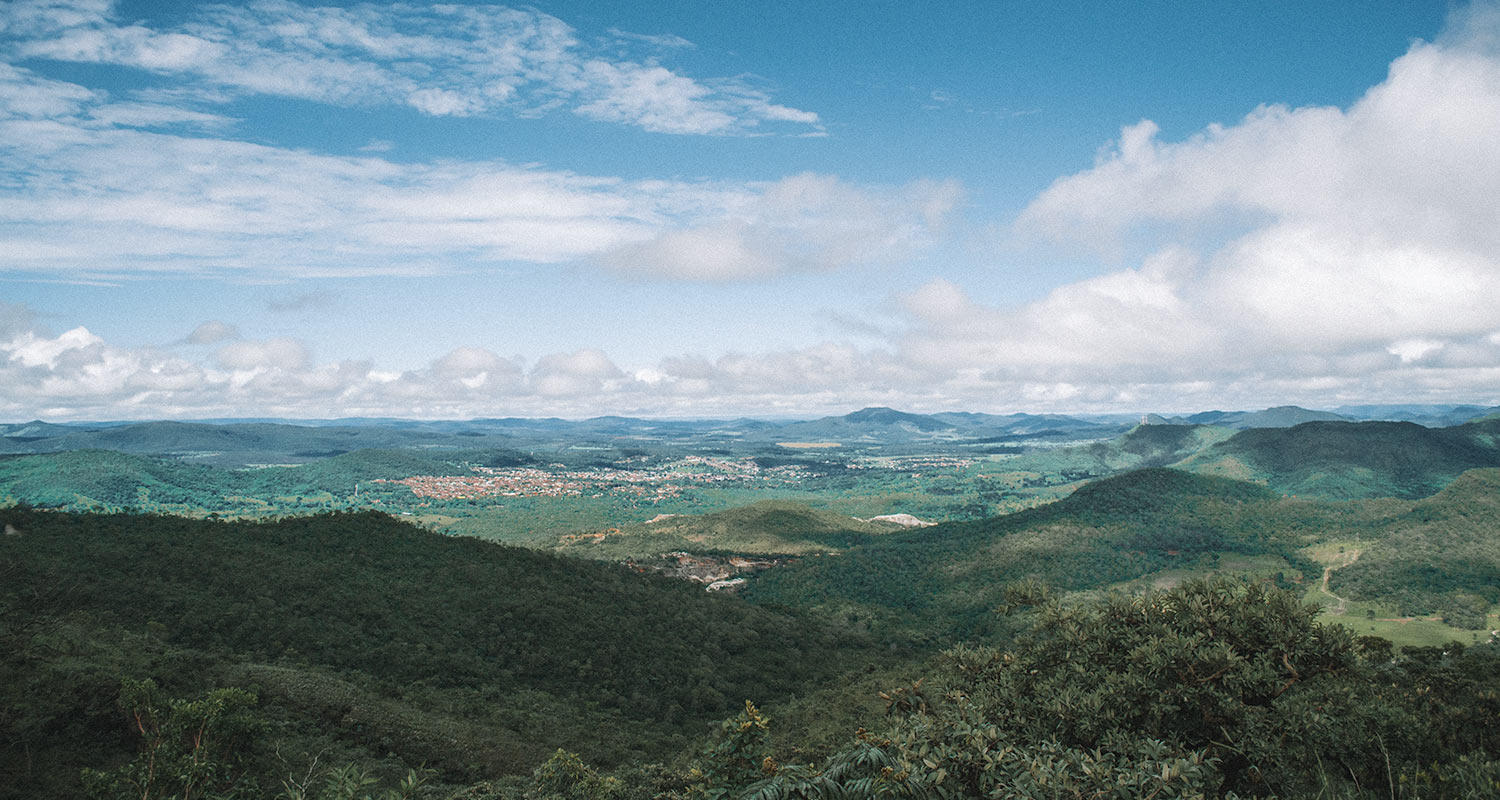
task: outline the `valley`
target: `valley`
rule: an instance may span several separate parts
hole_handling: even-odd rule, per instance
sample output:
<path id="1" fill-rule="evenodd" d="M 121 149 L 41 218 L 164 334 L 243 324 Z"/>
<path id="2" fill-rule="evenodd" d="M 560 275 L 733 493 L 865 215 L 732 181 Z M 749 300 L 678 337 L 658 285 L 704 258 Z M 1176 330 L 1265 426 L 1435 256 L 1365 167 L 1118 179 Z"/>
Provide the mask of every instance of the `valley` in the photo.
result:
<path id="1" fill-rule="evenodd" d="M 657 787 L 643 797 L 689 797 L 715 726 L 750 700 L 788 727 L 761 744 L 790 786 L 797 762 L 839 764 L 856 729 L 912 735 L 904 704 L 926 676 L 957 686 L 979 673 L 950 670 L 990 648 L 1026 648 L 1038 619 L 1204 592 L 1274 592 L 1290 614 L 1344 651 L 1361 686 L 1405 685 L 1438 654 L 1475 653 L 1461 670 L 1487 675 L 1500 618 L 1500 419 L 1479 418 L 1440 428 L 1403 421 L 1309 420 L 1285 427 L 1251 427 L 1301 416 L 1285 408 L 1234 417 L 1240 427 L 1166 418 L 1139 423 L 1075 420 L 909 414 L 876 408 L 815 422 L 671 423 L 623 420 L 307 425 L 256 423 L 6 427 L 0 483 L 8 700 L 26 715 L 0 717 L 10 735 L 0 772 L 39 781 L 36 797 L 69 797 L 80 765 L 122 765 L 126 756 L 109 722 L 138 677 L 178 699 L 228 689 L 252 694 L 256 718 L 280 733 L 237 756 L 241 767 L 264 777 L 286 772 L 288 754 L 364 765 L 389 783 L 416 766 L 430 770 L 431 797 L 519 799 L 545 767 L 565 752 L 577 781 L 612 779 Z M 1406 703 L 1383 688 L 1368 703 Z M 748 706 L 735 725 L 759 725 Z"/>

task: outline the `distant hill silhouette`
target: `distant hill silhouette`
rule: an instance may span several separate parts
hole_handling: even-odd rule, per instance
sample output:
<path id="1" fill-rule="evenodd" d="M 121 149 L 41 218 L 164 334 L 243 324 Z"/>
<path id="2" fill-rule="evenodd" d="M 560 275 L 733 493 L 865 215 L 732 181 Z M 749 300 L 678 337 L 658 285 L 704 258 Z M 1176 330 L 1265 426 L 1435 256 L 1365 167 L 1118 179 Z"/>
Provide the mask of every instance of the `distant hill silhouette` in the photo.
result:
<path id="1" fill-rule="evenodd" d="M 1310 410 L 1296 406 L 1280 406 L 1257 411 L 1205 411 L 1182 417 L 1168 417 L 1157 414 L 1150 414 L 1143 420 L 1146 424 L 1161 425 L 1211 425 L 1241 429 L 1273 427 L 1288 427 L 1312 421 L 1349 421 L 1348 417 L 1332 412 Z"/>

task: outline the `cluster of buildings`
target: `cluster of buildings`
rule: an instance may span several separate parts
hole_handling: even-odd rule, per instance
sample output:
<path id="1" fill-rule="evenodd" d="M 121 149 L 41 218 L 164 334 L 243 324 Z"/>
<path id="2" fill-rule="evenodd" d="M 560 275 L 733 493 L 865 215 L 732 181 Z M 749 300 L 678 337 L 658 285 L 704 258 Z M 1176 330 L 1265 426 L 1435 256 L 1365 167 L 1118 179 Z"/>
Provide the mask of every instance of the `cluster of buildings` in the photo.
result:
<path id="1" fill-rule="evenodd" d="M 733 460 L 700 456 L 689 456 L 655 467 L 568 470 L 557 464 L 556 469 L 529 467 L 473 467 L 473 475 L 447 476 L 423 475 L 377 482 L 406 485 L 417 497 L 434 500 L 460 500 L 484 497 L 539 497 L 627 495 L 654 500 L 680 496 L 684 485 L 736 484 L 750 481 L 795 483 L 804 471 L 799 467 L 782 466 L 764 469 L 750 459 Z"/>
<path id="2" fill-rule="evenodd" d="M 849 466 L 867 469 L 887 469 L 903 471 L 919 471 L 941 469 L 963 469 L 977 463 L 978 459 L 970 457 L 939 455 L 924 455 L 920 456 L 885 456 L 868 459 L 862 459 Z"/>

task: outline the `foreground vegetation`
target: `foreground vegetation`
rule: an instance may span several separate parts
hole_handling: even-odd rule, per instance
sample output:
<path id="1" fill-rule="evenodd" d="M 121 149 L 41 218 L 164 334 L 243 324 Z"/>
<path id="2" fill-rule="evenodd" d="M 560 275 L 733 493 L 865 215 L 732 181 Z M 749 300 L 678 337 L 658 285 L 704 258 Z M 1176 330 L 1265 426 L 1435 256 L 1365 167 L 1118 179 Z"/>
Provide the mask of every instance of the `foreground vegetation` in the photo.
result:
<path id="1" fill-rule="evenodd" d="M 1008 648 L 962 646 L 945 652 L 928 680 L 888 694 L 891 721 L 879 731 L 859 731 L 849 746 L 817 766 L 783 765 L 763 757 L 766 722 L 750 710 L 710 756 L 729 750 L 739 759 L 707 775 L 731 775 L 724 796 L 766 798 L 904 797 L 909 798 L 1207 798 L 1211 797 L 1474 798 L 1500 796 L 1500 742 L 1491 725 L 1500 713 L 1500 653 L 1493 647 L 1411 648 L 1397 655 L 1383 639 L 1357 639 L 1343 627 L 1317 623 L 1315 608 L 1301 605 L 1293 593 L 1262 583 L 1219 581 L 1193 581 L 1176 589 L 1069 605 L 1049 598 L 1033 584 L 1011 588 L 1012 607 L 1037 602 L 1029 628 Z"/>
<path id="2" fill-rule="evenodd" d="M 922 677 L 881 693 L 885 715 L 847 715 L 837 686 L 808 697 L 812 708 L 847 725 L 840 746 L 806 748 L 807 707 L 787 703 L 786 729 L 750 702 L 705 735 L 683 735 L 662 751 L 641 742 L 646 730 L 600 719 L 561 732 L 541 713 L 513 730 L 526 738 L 565 737 L 530 749 L 525 767 L 484 760 L 502 726 L 482 717 L 508 698 L 467 678 L 432 675 L 407 689 L 381 683 L 381 666 L 341 672 L 309 664 L 236 665 L 233 637 L 117 634 L 88 648 L 78 637 L 103 635 L 104 611 L 76 601 L 54 614 L 57 587 L 37 582 L 6 594 L 5 770 L 3 796 L 127 798 L 448 798 L 452 800 L 708 800 L 712 798 L 1342 798 L 1477 798 L 1500 794 L 1500 741 L 1490 723 L 1500 716 L 1500 650 L 1493 646 L 1402 649 L 1317 620 L 1318 609 L 1266 581 L 1194 580 L 1173 589 L 1081 601 L 1061 599 L 1033 580 L 1008 586 L 1002 608 L 1020 633 L 1003 646 L 960 644 L 921 667 Z M 646 652 L 618 661 L 618 680 L 642 697 L 673 690 L 637 667 L 673 670 Z M 464 627 L 462 607 L 448 617 L 396 634 L 402 648 L 444 657 L 425 645 Z M 125 565 L 127 576 L 110 588 L 139 590 L 165 609 L 182 594 L 182 586 Z M 354 537 L 380 520 L 336 517 L 330 531 L 317 530 L 330 520 L 299 521 L 299 531 L 329 556 L 331 536 Z M 372 596 L 345 595 L 350 614 L 317 609 L 329 631 L 380 611 Z M 216 611 L 213 598 L 195 594 L 192 607 L 154 615 L 171 623 Z M 360 652 L 361 640 L 334 637 L 315 658 L 335 661 Z M 538 658 L 565 659 L 578 632 L 554 629 L 557 641 Z M 553 683 L 553 714 L 588 689 L 569 685 Z M 765 678 L 797 665 L 749 659 L 741 665 Z M 826 659 L 848 667 L 865 656 L 859 647 L 825 651 Z M 463 715 L 432 681 L 463 693 L 476 706 Z M 135 519 L 99 526 L 112 538 L 132 539 Z M 242 528 L 215 532 L 236 539 L 293 533 Z M 630 625 L 632 615 L 597 611 L 608 625 Z M 730 691 L 776 693 L 753 678 Z M 741 610 L 737 623 L 758 631 L 756 612 Z M 818 626 L 801 619 L 800 646 L 814 646 L 806 636 Z M 378 531 L 360 549 L 379 550 L 385 542 Z M 418 541 L 429 533 L 388 531 Z M 49 521 L 21 516 L 36 531 Z M 810 685 L 808 672 L 783 677 Z M 136 601 L 122 598 L 122 620 Z M 63 518 L 86 529 L 93 520 Z"/>
<path id="3" fill-rule="evenodd" d="M 261 523 L 204 521 L 146 515 L 84 515 L 12 509 L 0 512 L 12 535 L 0 536 L 0 732 L 0 786 L 27 787 L 26 797 L 78 797 L 80 765 L 108 766 L 123 759 L 141 732 L 116 707 L 137 705 L 136 696 L 189 699 L 230 687 L 255 695 L 254 711 L 270 734 L 246 757 L 245 774 L 264 789 L 303 771 L 318 753 L 396 774 L 425 763 L 445 785 L 528 770 L 563 745 L 602 765 L 666 758 L 748 697 L 768 702 L 813 690 L 848 671 L 885 658 L 863 638 L 811 619 L 707 594 L 688 584 L 607 565 L 431 533 L 378 513 L 338 514 Z"/>

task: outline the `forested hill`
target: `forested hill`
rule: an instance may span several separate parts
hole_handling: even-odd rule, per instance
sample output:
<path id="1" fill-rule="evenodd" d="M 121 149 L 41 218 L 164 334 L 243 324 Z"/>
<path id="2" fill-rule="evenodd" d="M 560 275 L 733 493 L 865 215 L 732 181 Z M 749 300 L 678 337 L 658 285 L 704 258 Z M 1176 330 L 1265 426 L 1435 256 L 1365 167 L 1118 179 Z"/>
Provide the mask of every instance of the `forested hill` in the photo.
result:
<path id="1" fill-rule="evenodd" d="M 979 522 L 953 523 L 887 535 L 839 555 L 807 558 L 792 566 L 768 572 L 751 585 L 746 596 L 757 601 L 812 606 L 880 627 L 889 626 L 915 636 L 959 639 L 993 633 L 1005 585 L 1027 577 L 1037 578 L 1063 590 L 1100 588 L 1167 569 L 1207 567 L 1226 555 L 1252 558 L 1270 572 L 1285 572 L 1287 580 L 1316 576 L 1316 568 L 1296 551 L 1306 543 L 1307 532 L 1334 524 L 1349 524 L 1346 511 L 1305 503 L 1287 506 L 1271 491 L 1254 484 L 1155 467 L 1093 482 L 1061 502 Z"/>
<path id="2" fill-rule="evenodd" d="M 864 662 L 871 649 L 863 640 L 803 618 L 704 593 L 701 588 L 608 565 L 436 534 L 376 513 L 326 515 L 261 523 L 200 521 L 148 515 L 85 515 L 11 508 L 0 510 L 0 671 L 16 678 L 0 681 L 1 725 L 0 784 L 41 786 L 31 796 L 76 796 L 79 766 L 107 766 L 133 745 L 122 737 L 115 701 L 122 678 L 153 678 L 177 696 L 194 695 L 216 685 L 254 688 L 289 749 L 327 749 L 354 760 L 393 757 L 409 765 L 425 762 L 453 782 L 530 769 L 561 745 L 600 763 L 660 757 L 749 699 L 765 701 L 807 691 Z"/>
<path id="3" fill-rule="evenodd" d="M 324 494 L 350 496 L 358 483 L 414 475 L 452 475 L 469 473 L 466 462 L 488 466 L 509 466 L 527 462 L 526 457 L 510 451 L 433 451 L 369 449 L 343 453 L 302 465 L 250 470 L 233 470 L 172 459 L 105 450 L 81 450 L 31 455 L 0 456 L 0 494 L 34 505 L 53 507 L 88 507 L 128 508 L 152 504 L 217 510 L 237 506 L 226 498 L 259 498 L 263 507 L 269 499 Z"/>
<path id="4" fill-rule="evenodd" d="M 1420 498 L 1434 494 L 1467 469 L 1500 466 L 1500 419 L 1486 419 L 1448 428 L 1428 428 L 1409 422 L 1310 422 L 1288 428 L 1261 428 L 1245 430 L 1178 464 L 1183 469 L 1241 479 L 1261 481 L 1280 492 L 1336 498 L 1379 497 Z"/>
<path id="5" fill-rule="evenodd" d="M 1419 616 L 1437 614 L 1461 628 L 1490 629 L 1485 613 L 1500 600 L 1500 497 L 1500 470 L 1489 469 L 1466 472 L 1433 497 L 1415 502 L 1384 526 L 1388 533 L 1361 547 L 1357 560 L 1333 573 L 1331 584 L 1334 592 L 1356 600 L 1381 600 L 1400 614 Z"/>

